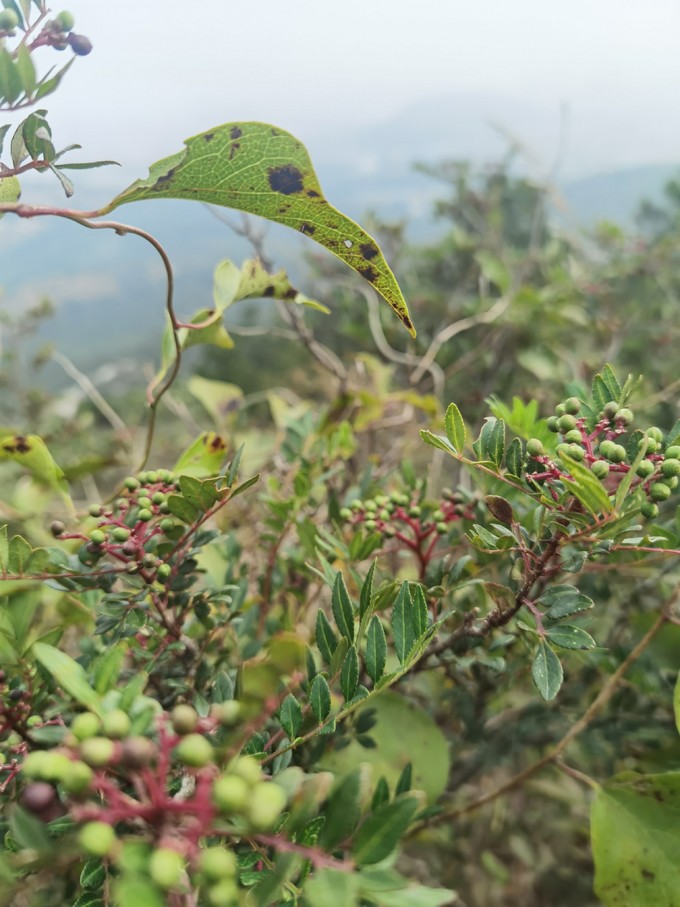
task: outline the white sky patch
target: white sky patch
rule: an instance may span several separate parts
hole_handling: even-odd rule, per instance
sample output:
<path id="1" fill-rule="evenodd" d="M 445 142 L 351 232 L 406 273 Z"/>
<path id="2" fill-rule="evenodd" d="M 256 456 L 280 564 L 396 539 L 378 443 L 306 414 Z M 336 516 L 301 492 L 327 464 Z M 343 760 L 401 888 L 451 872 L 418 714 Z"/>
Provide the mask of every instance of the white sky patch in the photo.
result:
<path id="1" fill-rule="evenodd" d="M 61 276 L 47 277 L 26 281 L 15 290 L 4 295 L 3 308 L 10 311 L 22 311 L 35 305 L 46 298 L 57 306 L 65 302 L 97 302 L 116 297 L 120 290 L 117 282 L 113 276 L 103 273 L 87 274 L 80 273 L 70 276 Z"/>

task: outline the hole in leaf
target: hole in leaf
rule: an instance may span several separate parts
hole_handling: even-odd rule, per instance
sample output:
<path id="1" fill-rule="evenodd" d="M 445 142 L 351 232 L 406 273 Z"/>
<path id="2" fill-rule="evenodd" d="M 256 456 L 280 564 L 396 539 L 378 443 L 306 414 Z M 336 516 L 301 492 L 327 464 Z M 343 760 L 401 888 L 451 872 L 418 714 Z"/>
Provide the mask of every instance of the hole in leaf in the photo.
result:
<path id="1" fill-rule="evenodd" d="M 343 241 L 345 246 L 349 249 L 350 248 L 352 248 L 353 244 L 352 240 L 346 239 Z"/>

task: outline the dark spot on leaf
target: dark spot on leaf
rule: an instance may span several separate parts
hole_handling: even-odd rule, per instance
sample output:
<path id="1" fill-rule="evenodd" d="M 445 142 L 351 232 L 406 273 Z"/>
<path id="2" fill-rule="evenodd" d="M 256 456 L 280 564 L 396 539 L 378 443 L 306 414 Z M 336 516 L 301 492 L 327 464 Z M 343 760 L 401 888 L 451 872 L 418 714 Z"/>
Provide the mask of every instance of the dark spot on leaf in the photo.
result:
<path id="1" fill-rule="evenodd" d="M 240 143 L 236 142 L 234 142 L 231 146 L 230 148 L 229 159 L 232 160 L 236 152 L 240 147 Z"/>
<path id="2" fill-rule="evenodd" d="M 274 168 L 269 168 L 268 173 L 268 178 L 270 186 L 273 191 L 288 195 L 295 194 L 302 191 L 303 187 L 303 181 L 302 174 L 298 168 L 292 165 L 289 164 Z"/>
<path id="3" fill-rule="evenodd" d="M 295 288 L 291 287 L 285 292 L 284 297 L 284 299 L 293 299 L 297 296 L 298 292 Z"/>
<path id="4" fill-rule="evenodd" d="M 358 269 L 358 273 L 370 282 L 375 282 L 378 277 L 378 273 L 375 268 L 370 266 Z"/>
<path id="5" fill-rule="evenodd" d="M 243 134 L 242 130 L 238 126 L 234 126 L 230 131 L 230 136 L 233 140 L 240 138 Z"/>
<path id="6" fill-rule="evenodd" d="M 320 194 L 314 190 L 310 189 L 306 190 L 306 195 L 311 198 L 320 197 Z"/>
<path id="7" fill-rule="evenodd" d="M 279 134 L 278 130 L 277 130 L 273 128 L 271 130 L 271 134 L 274 136 L 278 136 Z"/>
<path id="8" fill-rule="evenodd" d="M 205 141 L 208 142 L 212 141 L 215 135 L 215 134 L 211 132 L 212 133 L 207 133 L 203 136 Z"/>
<path id="9" fill-rule="evenodd" d="M 275 291 L 275 287 L 273 285 L 269 285 L 264 288 L 262 296 L 266 297 L 270 297 L 274 296 Z"/>
<path id="10" fill-rule="evenodd" d="M 3 444 L 3 450 L 10 454 L 18 453 L 23 454 L 28 452 L 32 449 L 25 437 L 19 435 L 14 438 L 12 443 Z"/>
<path id="11" fill-rule="evenodd" d="M 652 871 L 645 869 L 647 868 L 642 868 L 641 871 L 642 876 L 647 880 L 653 880 L 656 878 L 655 873 L 651 872 Z"/>
<path id="12" fill-rule="evenodd" d="M 315 227 L 310 224 L 305 222 L 301 225 L 300 229 L 303 234 L 309 235 L 313 235 L 315 232 Z"/>
<path id="13" fill-rule="evenodd" d="M 379 254 L 379 250 L 374 244 L 370 243 L 364 243 L 360 245 L 360 250 L 361 254 L 366 261 L 370 260 Z"/>
<path id="14" fill-rule="evenodd" d="M 159 177 L 156 184 L 155 183 L 154 189 L 157 189 L 161 187 L 161 185 L 171 180 L 175 172 L 175 168 L 171 168 L 165 175 Z"/>
<path id="15" fill-rule="evenodd" d="M 413 331 L 413 324 L 410 318 L 406 314 L 402 314 L 399 316 L 406 328 Z"/>
<path id="16" fill-rule="evenodd" d="M 225 443 L 219 435 L 215 435 L 210 439 L 209 444 L 210 448 L 215 451 L 223 449 L 226 447 Z M 204 443 L 208 443 L 208 438 L 204 438 Z"/>

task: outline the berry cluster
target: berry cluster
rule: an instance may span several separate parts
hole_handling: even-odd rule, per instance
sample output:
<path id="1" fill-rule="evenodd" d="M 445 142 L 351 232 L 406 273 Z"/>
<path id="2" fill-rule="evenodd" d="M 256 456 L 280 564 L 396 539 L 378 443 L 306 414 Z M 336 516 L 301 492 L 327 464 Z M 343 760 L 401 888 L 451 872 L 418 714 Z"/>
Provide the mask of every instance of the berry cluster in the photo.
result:
<path id="1" fill-rule="evenodd" d="M 231 701 L 213 706 L 209 715 L 203 718 L 189 705 L 177 705 L 170 714 L 160 712 L 144 731 L 139 728 L 139 718 L 117 706 L 100 717 L 92 711 L 76 715 L 61 746 L 49 751 L 34 751 L 24 758 L 20 775 L 26 782 L 20 797 L 22 807 L 44 822 L 66 813 L 80 825 L 78 838 L 81 849 L 90 856 L 106 860 L 114 877 L 124 872 L 134 850 L 135 872 L 144 874 L 150 883 L 165 893 L 190 884 L 199 887 L 212 907 L 234 904 L 238 896 L 237 855 L 229 843 L 262 837 L 279 822 L 288 797 L 283 788 L 266 777 L 258 760 L 251 756 L 228 757 L 224 734 L 239 721 L 239 703 Z M 144 860 L 139 864 L 139 828 L 144 828 Z"/>
<path id="2" fill-rule="evenodd" d="M 597 415 L 595 425 L 590 429 L 588 417 L 582 413 L 583 405 L 577 397 L 570 397 L 556 407 L 555 414 L 547 419 L 548 428 L 561 436 L 555 460 L 546 453 L 542 442 L 535 438 L 530 439 L 525 447 L 531 460 L 526 475 L 528 481 L 546 483 L 554 499 L 559 499 L 559 491 L 553 485 L 569 475 L 568 467 L 561 462 L 562 456 L 584 463 L 609 491 L 615 491 L 620 480 L 635 466 L 635 474 L 630 489 L 641 489 L 647 498 L 639 509 L 645 518 L 655 518 L 659 513 L 658 503 L 667 500 L 677 487 L 680 474 L 680 445 L 664 445 L 663 433 L 656 427 L 630 433 L 635 414 L 629 409 L 614 402 L 607 403 Z M 644 447 L 644 457 L 635 465 L 639 452 Z"/>
<path id="3" fill-rule="evenodd" d="M 67 533 L 65 525 L 57 520 L 50 527 L 54 536 L 61 539 L 81 539 L 84 543 L 77 554 L 81 562 L 90 567 L 97 565 L 104 556 L 125 566 L 128 573 L 138 574 L 147 582 L 166 582 L 172 574 L 172 567 L 162 559 L 174 548 L 173 542 L 183 534 L 183 525 L 169 515 L 168 496 L 178 488 L 178 482 L 170 471 L 161 469 L 126 478 L 124 482 L 125 496 L 118 498 L 111 508 L 95 504 L 90 510 L 90 516 L 97 520 L 97 526 L 86 535 L 82 533 Z"/>

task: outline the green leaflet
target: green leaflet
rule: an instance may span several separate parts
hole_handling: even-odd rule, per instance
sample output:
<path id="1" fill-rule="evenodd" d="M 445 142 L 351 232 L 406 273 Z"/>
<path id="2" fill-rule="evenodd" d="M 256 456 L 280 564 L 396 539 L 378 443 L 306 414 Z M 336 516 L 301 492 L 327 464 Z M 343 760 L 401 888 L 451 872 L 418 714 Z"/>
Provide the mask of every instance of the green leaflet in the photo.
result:
<path id="1" fill-rule="evenodd" d="M 132 184 L 97 213 L 103 215 L 128 202 L 156 198 L 192 199 L 245 211 L 283 224 L 304 234 L 329 250 L 370 283 L 387 302 L 410 333 L 415 337 L 415 330 L 399 286 L 375 240 L 353 221 L 331 206 L 324 196 L 304 145 L 288 132 L 264 123 L 241 122 L 224 124 L 186 140 L 185 149 L 152 165 L 148 177 Z"/>

